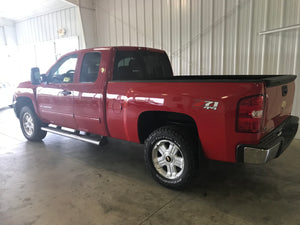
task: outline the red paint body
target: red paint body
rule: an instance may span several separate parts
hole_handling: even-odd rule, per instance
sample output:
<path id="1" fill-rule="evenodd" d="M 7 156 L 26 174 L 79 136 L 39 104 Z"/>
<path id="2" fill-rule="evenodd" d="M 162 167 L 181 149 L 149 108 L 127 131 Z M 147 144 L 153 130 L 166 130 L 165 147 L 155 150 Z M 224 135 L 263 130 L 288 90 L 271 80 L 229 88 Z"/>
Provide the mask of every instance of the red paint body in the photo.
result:
<path id="1" fill-rule="evenodd" d="M 139 143 L 138 126 L 138 118 L 143 112 L 154 111 L 174 112 L 187 115 L 195 121 L 199 137 L 205 156 L 210 159 L 231 162 L 236 162 L 236 147 L 240 144 L 258 144 L 261 138 L 283 122 L 291 113 L 294 94 L 294 81 L 287 84 L 289 92 L 287 96 L 282 97 L 280 85 L 267 88 L 264 82 L 234 82 L 222 82 L 222 75 L 218 81 L 204 82 L 197 80 L 192 82 L 180 81 L 173 82 L 165 81 L 112 81 L 113 67 L 116 50 L 136 51 L 142 49 L 133 47 L 108 47 L 82 50 L 77 51 L 78 60 L 73 83 L 65 84 L 43 83 L 39 85 L 33 85 L 29 82 L 22 83 L 17 90 L 16 97 L 27 97 L 31 99 L 37 114 L 43 122 L 50 123 L 92 133 Z M 261 132 L 255 133 L 236 132 L 237 108 L 238 103 L 243 97 L 261 95 L 265 96 L 265 105 L 263 117 L 263 128 Z M 79 83 L 79 76 L 82 60 L 85 53 L 94 51 L 101 52 L 101 62 L 97 80 L 93 83 Z M 216 110 L 203 109 L 203 101 L 219 102 Z M 70 91 L 72 95 L 64 96 L 61 91 Z M 164 52 L 159 50 L 147 49 L 149 51 Z M 283 100 L 287 106 L 282 107 Z"/>

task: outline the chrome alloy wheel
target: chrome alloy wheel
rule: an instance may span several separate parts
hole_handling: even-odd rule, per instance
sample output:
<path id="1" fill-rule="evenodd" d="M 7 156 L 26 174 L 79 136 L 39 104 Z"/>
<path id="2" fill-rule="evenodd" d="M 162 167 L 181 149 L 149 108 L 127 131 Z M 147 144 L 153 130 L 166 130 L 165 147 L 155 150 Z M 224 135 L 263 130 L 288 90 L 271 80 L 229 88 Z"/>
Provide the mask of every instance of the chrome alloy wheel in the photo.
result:
<path id="1" fill-rule="evenodd" d="M 167 140 L 160 140 L 160 141 L 156 143 L 152 151 L 152 161 L 155 168 L 158 173 L 165 178 L 170 179 L 175 179 L 179 177 L 183 172 L 184 168 L 184 158 L 182 153 L 179 147 L 174 142 Z"/>
<path id="2" fill-rule="evenodd" d="M 26 112 L 27 113 L 24 113 L 22 121 L 23 122 L 23 126 L 25 133 L 29 136 L 31 136 L 33 134 L 34 130 L 34 122 L 32 117 L 30 113 Z"/>

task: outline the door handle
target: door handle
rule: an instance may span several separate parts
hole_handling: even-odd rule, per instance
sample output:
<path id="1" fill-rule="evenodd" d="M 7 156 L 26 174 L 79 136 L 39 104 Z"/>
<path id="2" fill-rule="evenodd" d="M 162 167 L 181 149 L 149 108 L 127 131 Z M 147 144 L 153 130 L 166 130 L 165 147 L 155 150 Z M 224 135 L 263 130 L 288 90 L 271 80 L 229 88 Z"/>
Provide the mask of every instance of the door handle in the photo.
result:
<path id="1" fill-rule="evenodd" d="M 69 95 L 71 95 L 71 91 L 69 91 L 65 90 L 61 92 L 64 96 Z"/>

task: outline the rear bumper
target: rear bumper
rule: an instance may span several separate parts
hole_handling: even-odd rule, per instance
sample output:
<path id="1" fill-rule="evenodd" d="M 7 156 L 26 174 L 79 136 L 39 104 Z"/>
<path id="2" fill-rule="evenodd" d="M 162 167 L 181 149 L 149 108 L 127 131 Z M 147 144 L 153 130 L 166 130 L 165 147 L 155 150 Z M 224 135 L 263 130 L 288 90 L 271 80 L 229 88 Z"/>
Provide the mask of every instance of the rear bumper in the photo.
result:
<path id="1" fill-rule="evenodd" d="M 291 142 L 297 133 L 299 117 L 291 116 L 287 119 L 280 125 L 270 133 L 261 139 L 260 143 L 257 145 L 241 145 L 237 146 L 236 154 L 236 158 L 237 162 L 249 163 L 256 164 L 262 164 L 267 162 L 275 158 L 279 157 L 288 146 Z"/>

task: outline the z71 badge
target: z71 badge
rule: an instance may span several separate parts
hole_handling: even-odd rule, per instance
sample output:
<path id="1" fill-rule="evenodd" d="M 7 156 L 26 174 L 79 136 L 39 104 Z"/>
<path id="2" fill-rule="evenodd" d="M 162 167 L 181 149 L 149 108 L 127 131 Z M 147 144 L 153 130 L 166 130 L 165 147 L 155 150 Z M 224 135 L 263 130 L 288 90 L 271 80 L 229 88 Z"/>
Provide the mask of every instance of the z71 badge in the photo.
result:
<path id="1" fill-rule="evenodd" d="M 196 100 L 196 101 L 193 105 L 193 107 L 201 107 L 205 109 L 212 110 L 217 110 L 219 103 L 219 102 L 204 100 Z"/>

